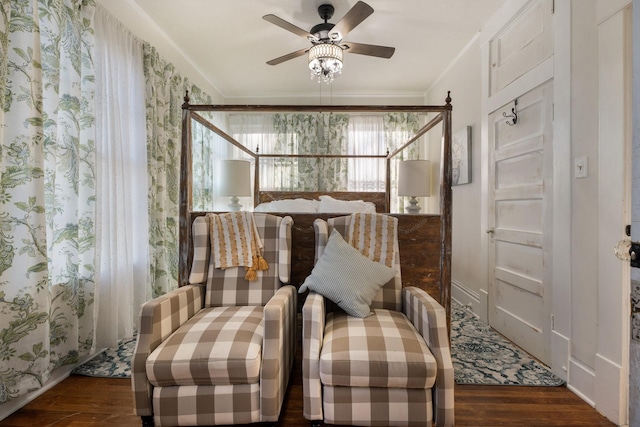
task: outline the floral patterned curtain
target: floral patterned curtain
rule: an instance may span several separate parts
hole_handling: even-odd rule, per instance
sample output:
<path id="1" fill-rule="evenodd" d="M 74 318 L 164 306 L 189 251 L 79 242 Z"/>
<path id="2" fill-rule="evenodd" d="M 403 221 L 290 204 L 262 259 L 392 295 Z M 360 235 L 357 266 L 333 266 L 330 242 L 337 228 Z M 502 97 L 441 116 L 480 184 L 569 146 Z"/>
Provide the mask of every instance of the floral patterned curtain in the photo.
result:
<path id="1" fill-rule="evenodd" d="M 206 211 L 214 210 L 214 194 L 213 190 L 214 176 L 214 168 L 213 166 L 215 154 L 216 136 L 209 130 L 193 120 L 192 125 L 192 199 L 193 210 Z M 210 96 L 195 86 L 192 86 L 189 96 L 191 104 L 211 104 L 212 100 Z M 215 113 L 203 112 L 199 113 L 215 125 L 217 121 Z M 189 86 L 187 82 L 184 86 Z"/>
<path id="2" fill-rule="evenodd" d="M 411 137 L 417 133 L 421 126 L 420 121 L 420 115 L 413 113 L 388 113 L 384 115 L 384 125 L 385 139 L 391 151 L 393 151 L 407 142 Z M 391 187 L 397 190 L 398 174 L 398 161 L 419 159 L 420 147 L 417 143 L 413 143 L 395 157 L 396 161 L 391 161 Z M 397 196 L 391 198 L 391 211 L 403 213 L 405 205 L 404 201 L 404 197 Z"/>
<path id="3" fill-rule="evenodd" d="M 147 152 L 149 187 L 149 226 L 150 230 L 149 247 L 151 285 L 153 297 L 161 295 L 177 287 L 178 282 L 179 210 L 179 186 L 181 143 L 182 113 L 181 108 L 186 90 L 190 91 L 191 103 L 211 103 L 211 98 L 180 75 L 173 65 L 161 58 L 156 49 L 145 43 L 144 48 L 144 70 L 146 81 Z"/>
<path id="4" fill-rule="evenodd" d="M 346 115 L 330 113 L 326 114 L 274 114 L 274 127 L 278 135 L 277 152 L 301 154 L 346 154 L 349 117 Z M 281 190 L 314 191 L 347 191 L 347 160 L 339 158 L 299 158 L 293 162 L 290 171 L 293 179 L 289 180 L 295 187 Z"/>
<path id="5" fill-rule="evenodd" d="M 93 63 L 91 53 L 93 42 L 92 22 L 96 6 L 92 0 L 21 0 L 2 2 L 0 9 L 0 103 L 2 110 L 0 117 L 0 206 L 0 404 L 42 386 L 56 367 L 77 362 L 79 357 L 88 353 L 94 342 L 93 313 L 95 242 L 95 179 Z"/>
<path id="6" fill-rule="evenodd" d="M 329 113 L 321 114 L 234 114 L 229 117 L 230 132 L 236 139 L 252 150 L 258 145 L 262 154 L 323 154 L 378 155 L 393 151 L 406 143 L 419 130 L 423 116 L 415 113 L 394 113 L 363 115 L 359 114 L 354 115 Z M 386 172 L 385 162 L 371 159 L 295 158 L 264 158 L 260 161 L 261 170 L 260 176 L 262 189 L 304 191 L 383 191 Z M 418 159 L 420 150 L 419 143 L 414 143 L 395 157 L 396 161 L 392 163 L 392 190 L 397 183 L 395 162 L 406 159 Z M 392 212 L 399 211 L 402 199 L 392 198 Z M 218 155 L 224 155 L 223 147 L 216 147 Z M 194 201 L 197 193 L 194 188 Z"/>
<path id="7" fill-rule="evenodd" d="M 173 65 L 164 61 L 154 47 L 144 44 L 144 68 L 147 84 L 146 91 L 148 174 L 149 182 L 150 272 L 152 293 L 154 297 L 161 295 L 175 288 L 178 280 L 178 244 L 179 184 L 181 107 L 183 96 L 183 80 Z"/>

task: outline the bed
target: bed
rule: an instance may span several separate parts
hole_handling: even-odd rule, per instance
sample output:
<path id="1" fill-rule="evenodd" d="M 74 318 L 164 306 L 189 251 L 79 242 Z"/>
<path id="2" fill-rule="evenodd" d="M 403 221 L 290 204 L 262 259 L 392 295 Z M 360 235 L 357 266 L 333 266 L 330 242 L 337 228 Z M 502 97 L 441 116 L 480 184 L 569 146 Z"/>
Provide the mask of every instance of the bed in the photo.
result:
<path id="1" fill-rule="evenodd" d="M 436 106 L 291 106 L 191 105 L 187 93 L 183 107 L 183 120 L 180 183 L 180 242 L 179 285 L 187 284 L 192 257 L 191 226 L 193 219 L 207 213 L 193 209 L 193 171 L 192 144 L 194 123 L 203 126 L 256 162 L 254 182 L 253 204 L 255 208 L 271 202 L 298 199 L 321 201 L 321 196 L 334 201 L 356 201 L 373 206 L 376 212 L 387 213 L 398 218 L 398 234 L 403 282 L 403 286 L 416 286 L 425 290 L 446 308 L 448 324 L 450 319 L 451 263 L 451 191 L 452 173 L 451 150 L 451 99 L 448 94 L 444 105 Z M 386 183 L 384 191 L 274 191 L 261 188 L 260 162 L 276 155 L 249 149 L 206 118 L 207 113 L 262 112 L 322 112 L 352 114 L 375 112 L 421 112 L 430 114 L 428 121 L 402 145 L 392 152 L 370 155 L 386 161 Z M 440 124 L 442 134 L 439 183 L 440 206 L 438 214 L 410 214 L 390 212 L 391 187 L 390 178 L 390 163 L 396 155 Z M 293 218 L 292 239 L 292 261 L 291 284 L 299 287 L 312 270 L 314 259 L 314 235 L 313 222 L 317 217 L 325 219 L 347 213 L 312 210 L 298 213 L 288 209 L 275 214 L 289 215 Z M 298 307 L 302 307 L 304 301 L 299 301 Z M 296 157 L 296 155 L 284 155 L 284 157 Z M 356 157 L 351 154 L 341 157 Z"/>

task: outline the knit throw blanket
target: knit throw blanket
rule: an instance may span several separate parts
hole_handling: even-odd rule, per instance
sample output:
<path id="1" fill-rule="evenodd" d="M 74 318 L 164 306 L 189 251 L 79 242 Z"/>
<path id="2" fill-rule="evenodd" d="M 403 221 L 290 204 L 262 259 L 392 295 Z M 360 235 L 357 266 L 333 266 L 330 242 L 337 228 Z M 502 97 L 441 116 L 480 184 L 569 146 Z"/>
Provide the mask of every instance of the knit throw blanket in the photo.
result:
<path id="1" fill-rule="evenodd" d="M 397 218 L 382 214 L 364 213 L 352 213 L 348 233 L 348 242 L 353 246 L 361 251 L 368 258 L 386 265 L 393 268 L 395 257 L 395 243 L 397 236 Z"/>
<path id="2" fill-rule="evenodd" d="M 210 222 L 210 235 L 214 267 L 222 269 L 243 266 L 246 270 L 245 279 L 252 281 L 257 280 L 257 271 L 266 271 L 269 267 L 267 262 L 262 255 L 263 246 L 253 216 L 252 212 L 241 211 L 221 214 L 208 214 Z"/>

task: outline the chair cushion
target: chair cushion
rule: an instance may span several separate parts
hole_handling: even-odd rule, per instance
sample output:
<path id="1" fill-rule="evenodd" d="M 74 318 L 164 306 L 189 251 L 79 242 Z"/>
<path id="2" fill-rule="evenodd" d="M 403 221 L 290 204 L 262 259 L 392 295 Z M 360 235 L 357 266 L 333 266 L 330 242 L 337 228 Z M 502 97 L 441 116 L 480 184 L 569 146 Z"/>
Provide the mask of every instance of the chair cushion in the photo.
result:
<path id="1" fill-rule="evenodd" d="M 156 386 L 189 385 L 215 385 L 250 384 L 259 382 L 263 336 L 263 306 L 244 306 L 242 307 L 222 307 L 203 309 L 178 329 L 152 352 L 147 359 L 146 370 L 150 383 Z"/>
<path id="2" fill-rule="evenodd" d="M 358 387 L 415 388 L 431 388 L 435 381 L 437 370 L 436 361 L 422 337 L 404 314 L 394 311 L 376 308 L 373 315 L 365 318 L 358 318 L 338 312 L 328 314 L 325 326 L 324 341 L 320 356 L 320 378 L 323 385 Z"/>
<path id="3" fill-rule="evenodd" d="M 370 306 L 372 301 L 379 289 L 395 275 L 395 270 L 380 263 L 369 259 L 345 241 L 338 231 L 333 230 L 323 251 L 312 271 L 300 288 L 298 292 L 303 293 L 307 288 L 320 294 L 334 302 L 347 313 L 353 316 L 366 317 L 371 313 Z"/>

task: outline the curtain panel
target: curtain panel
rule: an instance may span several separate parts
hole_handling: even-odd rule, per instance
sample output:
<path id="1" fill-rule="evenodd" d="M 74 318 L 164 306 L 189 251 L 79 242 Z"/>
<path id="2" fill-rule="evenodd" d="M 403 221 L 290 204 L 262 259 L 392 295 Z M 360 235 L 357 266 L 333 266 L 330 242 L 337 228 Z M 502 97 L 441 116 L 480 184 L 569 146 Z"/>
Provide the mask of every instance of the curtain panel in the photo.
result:
<path id="1" fill-rule="evenodd" d="M 148 194 L 149 214 L 149 246 L 151 287 L 153 298 L 174 289 L 177 283 L 178 245 L 179 185 L 181 102 L 183 96 L 182 79 L 175 68 L 161 58 L 156 49 L 144 43 L 144 71 L 146 82 L 146 123 L 149 190 Z"/>
<path id="2" fill-rule="evenodd" d="M 149 185 L 148 200 L 149 212 L 149 249 L 151 290 L 154 298 L 176 288 L 178 283 L 179 203 L 179 185 L 181 145 L 182 105 L 185 93 L 189 90 L 192 103 L 211 103 L 211 97 L 182 77 L 173 65 L 162 58 L 155 48 L 146 43 L 143 45 L 146 88 L 147 169 Z"/>
<path id="3" fill-rule="evenodd" d="M 97 158 L 96 201 L 97 218 L 96 223 L 97 250 L 96 269 L 96 348 L 116 347 L 119 339 L 132 337 L 136 329 L 141 305 L 151 298 L 148 249 L 147 160 L 145 122 L 145 81 L 144 77 L 142 43 L 102 8 L 98 6 L 95 19 L 96 115 L 96 154 Z"/>
<path id="4" fill-rule="evenodd" d="M 193 193 L 192 197 L 193 209 L 197 211 L 206 211 L 215 210 L 215 204 L 213 188 L 215 184 L 215 178 L 213 174 L 215 169 L 213 165 L 217 154 L 229 144 L 222 141 L 206 128 L 197 122 L 192 122 L 192 179 Z M 212 98 L 196 86 L 191 86 L 190 98 L 199 104 L 212 104 Z M 199 113 L 212 123 L 223 129 L 225 128 L 221 113 L 202 112 Z M 188 81 L 185 86 L 189 85 Z"/>
<path id="5" fill-rule="evenodd" d="M 260 114 L 230 114 L 228 126 L 233 137 L 248 148 L 254 151 L 257 146 L 262 154 L 292 154 L 379 155 L 393 151 L 406 143 L 420 128 L 424 119 L 420 114 L 410 113 L 360 114 L 351 115 L 329 113 L 307 114 L 295 114 L 264 113 Z M 260 184 L 263 190 L 292 191 L 385 191 L 386 164 L 385 160 L 370 158 L 350 158 L 346 159 L 324 158 L 282 158 L 261 158 Z M 391 185 L 393 190 L 397 185 L 397 160 L 419 159 L 420 147 L 417 143 L 408 147 L 397 156 L 391 166 Z M 219 158 L 233 157 L 223 149 L 230 144 L 217 144 L 209 155 Z M 401 197 L 392 197 L 392 212 L 402 212 L 404 208 Z M 205 192 L 204 188 L 197 187 L 193 195 Z M 202 140 L 194 135 L 194 140 Z"/>
<path id="6" fill-rule="evenodd" d="M 349 117 L 345 115 L 329 113 L 321 114 L 275 114 L 273 118 L 273 126 L 277 134 L 276 153 L 315 154 L 326 154 L 341 155 L 346 154 L 347 146 L 347 133 Z M 285 190 L 306 191 L 343 191 L 347 189 L 347 159 L 335 158 L 299 158 L 290 163 L 291 188 Z"/>
<path id="7" fill-rule="evenodd" d="M 0 3 L 0 404 L 40 388 L 58 366 L 75 364 L 98 346 L 113 346 L 115 340 L 132 335 L 141 303 L 177 287 L 178 239 L 178 187 L 182 98 L 187 88 L 198 103 L 211 103 L 211 98 L 178 74 L 173 66 L 160 58 L 155 49 L 132 38 L 122 26 L 96 7 L 94 0 L 19 0 Z"/>
<path id="8" fill-rule="evenodd" d="M 391 151 L 395 150 L 401 146 L 421 128 L 420 116 L 413 113 L 391 113 L 383 115 L 384 121 L 384 132 L 385 138 Z M 395 162 L 391 162 L 391 187 L 397 189 L 398 177 L 398 161 L 419 159 L 420 147 L 416 142 L 398 154 Z M 405 213 L 405 208 L 404 197 L 396 196 L 391 198 L 390 205 L 392 212 Z"/>
<path id="9" fill-rule="evenodd" d="M 94 338 L 95 180 L 94 68 L 92 56 L 94 1 L 57 0 L 2 1 L 0 30 L 1 62 L 0 93 L 2 97 L 0 179 L 0 358 L 0 404 L 42 386 L 56 367 L 77 362 L 79 357 L 90 353 Z"/>

